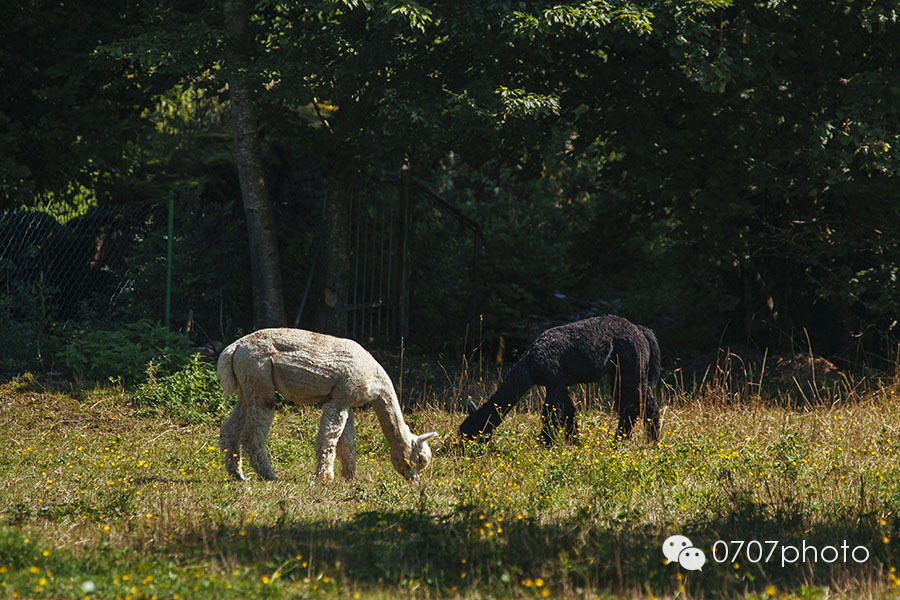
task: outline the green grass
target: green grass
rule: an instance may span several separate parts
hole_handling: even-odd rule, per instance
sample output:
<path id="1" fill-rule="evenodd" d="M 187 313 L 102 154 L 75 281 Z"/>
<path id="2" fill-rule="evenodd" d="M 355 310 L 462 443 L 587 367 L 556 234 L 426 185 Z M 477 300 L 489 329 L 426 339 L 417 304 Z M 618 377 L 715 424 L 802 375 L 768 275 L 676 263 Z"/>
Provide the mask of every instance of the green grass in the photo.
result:
<path id="1" fill-rule="evenodd" d="M 638 438 L 618 445 L 611 440 L 616 415 L 601 406 L 582 415 L 583 446 L 544 449 L 536 443 L 537 414 L 527 411 L 510 415 L 491 443 L 456 455 L 450 446 L 462 414 L 437 408 L 465 396 L 460 387 L 424 398 L 424 408 L 406 414 L 414 432 L 439 430 L 433 463 L 418 482 L 407 484 L 390 466 L 386 442 L 371 411 L 357 415 L 359 466 L 357 480 L 312 485 L 317 409 L 281 408 L 269 444 L 278 481 L 228 482 L 216 446 L 219 419 L 175 419 L 143 412 L 124 391 L 102 390 L 71 396 L 29 382 L 0 385 L 0 428 L 4 441 L 0 457 L 0 598 L 243 598 L 254 597 L 565 598 L 892 597 L 898 588 L 892 568 L 899 563 L 897 511 L 900 507 L 900 419 L 897 378 L 846 389 L 805 408 L 715 386 L 692 392 L 667 388 L 662 443 L 654 448 Z M 735 564 L 714 562 L 712 545 L 718 540 L 776 540 L 788 544 L 865 546 L 870 556 L 865 563 L 779 562 L 753 564 L 743 555 Z M 675 532 L 689 537 L 709 558 L 701 573 L 663 562 L 662 541 Z M 467 387 L 477 400 L 490 391 L 492 381 Z M 592 399 L 597 390 L 582 387 L 574 390 L 579 400 Z"/>

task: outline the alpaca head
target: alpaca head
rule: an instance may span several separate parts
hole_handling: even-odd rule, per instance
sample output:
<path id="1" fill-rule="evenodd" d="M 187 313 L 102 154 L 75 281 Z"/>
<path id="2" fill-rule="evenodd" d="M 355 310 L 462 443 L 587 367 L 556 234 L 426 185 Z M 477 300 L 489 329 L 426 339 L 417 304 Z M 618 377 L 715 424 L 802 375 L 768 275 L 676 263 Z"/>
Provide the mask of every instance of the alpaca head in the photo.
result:
<path id="1" fill-rule="evenodd" d="M 415 480 L 420 472 L 426 468 L 430 462 L 432 457 L 432 453 L 427 441 L 437 436 L 437 432 L 431 432 L 417 436 L 413 436 L 412 446 L 410 456 L 398 470 L 403 477 L 411 481 Z"/>
<path id="2" fill-rule="evenodd" d="M 468 408 L 468 415 L 459 426 L 459 432 L 460 440 L 465 441 L 469 441 L 486 442 L 491 439 L 494 429 L 499 426 L 502 420 L 502 413 L 499 406 L 491 402 L 486 402 L 480 407 L 473 407 L 470 400 Z"/>

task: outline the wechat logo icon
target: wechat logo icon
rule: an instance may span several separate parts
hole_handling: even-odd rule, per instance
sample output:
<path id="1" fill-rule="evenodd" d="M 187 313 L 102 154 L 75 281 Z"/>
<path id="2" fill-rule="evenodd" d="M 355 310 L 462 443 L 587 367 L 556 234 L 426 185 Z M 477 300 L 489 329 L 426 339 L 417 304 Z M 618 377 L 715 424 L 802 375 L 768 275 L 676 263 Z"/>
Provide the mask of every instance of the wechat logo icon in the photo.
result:
<path id="1" fill-rule="evenodd" d="M 668 563 L 678 563 L 682 568 L 692 571 L 702 571 L 702 567 L 706 562 L 706 557 L 704 552 L 698 548 L 694 547 L 691 541 L 686 537 L 682 535 L 674 535 L 667 538 L 664 542 L 662 548 L 663 553 Z"/>

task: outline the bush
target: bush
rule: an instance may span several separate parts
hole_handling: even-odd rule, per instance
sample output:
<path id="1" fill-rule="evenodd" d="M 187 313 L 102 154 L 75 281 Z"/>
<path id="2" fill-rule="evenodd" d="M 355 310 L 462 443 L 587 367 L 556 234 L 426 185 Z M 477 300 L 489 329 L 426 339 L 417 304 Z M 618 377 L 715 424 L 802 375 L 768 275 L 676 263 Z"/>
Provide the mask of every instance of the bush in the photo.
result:
<path id="1" fill-rule="evenodd" d="M 39 282 L 32 284 L 16 281 L 0 292 L 0 347 L 4 348 L 0 356 L 0 372 L 20 372 L 30 369 L 54 369 L 65 345 L 66 335 L 64 327 L 51 320 L 50 314 L 55 310 L 50 297 L 57 291 Z"/>
<path id="2" fill-rule="evenodd" d="M 126 385 L 134 385 L 143 379 L 148 364 L 153 361 L 155 373 L 165 375 L 177 371 L 190 359 L 190 352 L 187 339 L 183 335 L 170 331 L 163 326 L 144 319 L 115 329 L 107 330 L 98 329 L 81 331 L 65 349 L 65 364 L 79 383 L 117 380 Z"/>
<path id="3" fill-rule="evenodd" d="M 222 389 L 213 368 L 202 360 L 199 354 L 194 354 L 182 369 L 169 375 L 160 377 L 155 363 L 151 362 L 146 370 L 147 380 L 138 387 L 132 398 L 132 403 L 143 416 L 154 416 L 163 414 L 192 423 L 200 423 L 221 417 L 227 410 L 230 405 L 223 396 Z"/>

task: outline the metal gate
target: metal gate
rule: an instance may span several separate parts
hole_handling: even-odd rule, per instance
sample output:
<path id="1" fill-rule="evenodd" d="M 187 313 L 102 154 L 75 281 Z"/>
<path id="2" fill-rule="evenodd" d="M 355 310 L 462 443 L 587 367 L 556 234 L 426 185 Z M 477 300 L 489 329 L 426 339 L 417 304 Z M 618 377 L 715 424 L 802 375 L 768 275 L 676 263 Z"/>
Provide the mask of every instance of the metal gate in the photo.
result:
<path id="1" fill-rule="evenodd" d="M 348 254 L 351 258 L 347 296 L 345 300 L 346 320 L 345 336 L 362 341 L 408 338 L 410 325 L 410 313 L 416 309 L 410 306 L 410 270 L 416 258 L 409 253 L 420 220 L 442 221 L 451 220 L 455 223 L 454 231 L 466 230 L 471 234 L 471 256 L 458 257 L 459 268 L 468 272 L 469 282 L 476 282 L 481 242 L 481 227 L 420 181 L 405 174 L 393 181 L 379 182 L 368 193 L 350 201 Z M 469 324 L 477 323 L 478 301 L 473 293 L 465 302 Z M 438 240 L 415 240 L 419 243 L 434 244 Z"/>
<path id="2" fill-rule="evenodd" d="M 404 184 L 384 183 L 363 196 L 353 199 L 350 204 L 348 233 L 349 237 L 348 249 L 352 262 L 345 306 L 347 312 L 345 336 L 359 340 L 387 339 L 407 335 L 408 315 L 407 268 L 408 260 L 407 241 L 409 233 L 409 204 Z"/>

